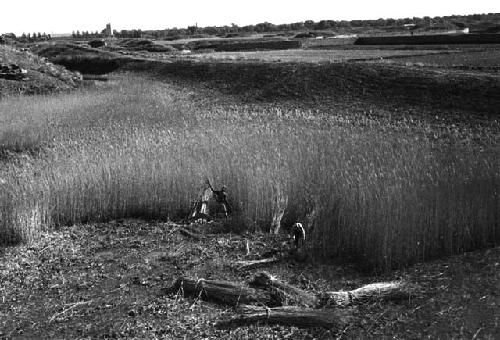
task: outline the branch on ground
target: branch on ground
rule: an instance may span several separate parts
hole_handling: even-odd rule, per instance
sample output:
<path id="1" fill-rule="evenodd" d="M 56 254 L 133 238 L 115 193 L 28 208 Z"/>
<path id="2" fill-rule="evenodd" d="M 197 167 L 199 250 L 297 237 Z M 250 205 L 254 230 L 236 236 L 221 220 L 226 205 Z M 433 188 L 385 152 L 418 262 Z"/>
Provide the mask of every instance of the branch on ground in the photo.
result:
<path id="1" fill-rule="evenodd" d="M 252 260 L 238 261 L 234 263 L 235 267 L 239 270 L 243 271 L 255 269 L 261 267 L 275 263 L 279 262 L 281 259 L 277 257 L 271 257 L 273 258 L 268 258 L 257 260 Z"/>
<path id="2" fill-rule="evenodd" d="M 250 282 L 250 286 L 257 288 L 264 289 L 270 292 L 271 296 L 280 298 L 279 305 L 294 305 L 308 307 L 315 307 L 320 300 L 313 294 L 282 281 L 266 272 L 260 272 L 254 276 L 254 277 Z"/>
<path id="3" fill-rule="evenodd" d="M 354 290 L 348 291 L 325 292 L 318 295 L 320 301 L 318 307 L 339 306 L 345 306 L 378 300 L 391 301 L 396 301 L 407 300 L 411 298 L 415 295 L 415 288 L 403 282 L 383 282 L 381 283 L 375 283 L 366 285 Z"/>
<path id="4" fill-rule="evenodd" d="M 172 287 L 165 289 L 166 294 L 174 294 L 179 293 L 186 297 L 200 297 L 202 300 L 209 301 L 225 305 L 236 306 L 240 304 L 260 303 L 266 305 L 270 304 L 270 295 L 263 290 L 247 287 L 243 285 L 231 282 L 213 280 L 181 278 L 176 280 Z"/>
<path id="5" fill-rule="evenodd" d="M 215 328 L 224 329 L 238 327 L 250 324 L 262 322 L 266 323 L 297 326 L 298 327 L 320 327 L 341 329 L 348 323 L 354 322 L 354 318 L 351 310 L 321 310 L 309 308 L 304 308 L 293 306 L 285 306 L 273 308 L 243 305 L 239 309 L 240 314 L 234 318 L 220 321 L 215 324 Z"/>

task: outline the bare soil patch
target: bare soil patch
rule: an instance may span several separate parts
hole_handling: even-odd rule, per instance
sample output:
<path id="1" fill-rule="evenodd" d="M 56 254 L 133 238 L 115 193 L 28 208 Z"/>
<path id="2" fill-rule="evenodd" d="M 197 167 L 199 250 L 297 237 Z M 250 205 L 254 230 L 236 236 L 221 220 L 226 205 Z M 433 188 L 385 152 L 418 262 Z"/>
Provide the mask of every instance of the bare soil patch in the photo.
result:
<path id="1" fill-rule="evenodd" d="M 348 338 L 371 337 L 422 338 L 420 337 L 495 339 L 500 335 L 498 307 L 500 303 L 500 248 L 457 256 L 378 276 L 366 276 L 349 266 L 286 262 L 272 265 L 267 270 L 298 287 L 311 291 L 351 289 L 364 284 L 385 280 L 405 280 L 419 285 L 422 289 L 415 299 L 396 303 L 371 303 L 358 305 L 355 315 L 361 320 L 342 329 L 304 328 L 268 325 L 264 322 L 231 330 L 221 330 L 214 327 L 215 322 L 234 316 L 234 309 L 163 292 L 179 276 L 220 279 L 242 282 L 252 273 L 236 271 L 230 264 L 237 259 L 258 257 L 267 249 L 278 246 L 277 240 L 261 234 L 241 235 L 216 233 L 212 225 L 196 225 L 197 230 L 209 229 L 209 234 L 200 242 L 180 235 L 177 224 L 125 220 L 117 222 L 68 227 L 46 235 L 35 244 L 4 249 L 1 256 L 0 311 L 0 338 L 177 338 L 181 337 L 226 338 Z M 251 256 L 246 256 L 246 239 L 251 243 Z"/>

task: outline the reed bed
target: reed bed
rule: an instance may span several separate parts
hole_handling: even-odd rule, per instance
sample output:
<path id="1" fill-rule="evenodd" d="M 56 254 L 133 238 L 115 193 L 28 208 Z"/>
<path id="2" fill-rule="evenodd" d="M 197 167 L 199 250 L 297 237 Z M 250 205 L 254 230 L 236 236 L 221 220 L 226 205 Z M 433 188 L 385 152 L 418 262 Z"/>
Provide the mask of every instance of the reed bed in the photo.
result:
<path id="1" fill-rule="evenodd" d="M 215 186 L 227 185 L 238 222 L 250 230 L 268 230 L 277 211 L 284 205 L 283 227 L 297 220 L 312 225 L 308 245 L 317 259 L 345 258 L 354 260 L 370 268 L 391 268 L 444 255 L 488 246 L 500 240 L 499 198 L 500 182 L 497 136 L 484 135 L 481 144 L 453 134 L 435 138 L 437 132 L 424 123 L 396 124 L 365 118 L 355 120 L 348 115 L 269 107 L 258 110 L 250 107 L 193 102 L 189 93 L 181 92 L 167 84 L 135 76 L 128 76 L 104 89 L 49 97 L 15 98 L 0 102 L 0 119 L 9 123 L 0 127 L 0 144 L 7 159 L 0 161 L 0 235 L 4 241 L 33 239 L 41 229 L 55 226 L 132 217 L 159 220 L 183 218 L 187 215 L 205 177 L 209 177 Z M 39 146 L 38 153 L 22 152 Z"/>

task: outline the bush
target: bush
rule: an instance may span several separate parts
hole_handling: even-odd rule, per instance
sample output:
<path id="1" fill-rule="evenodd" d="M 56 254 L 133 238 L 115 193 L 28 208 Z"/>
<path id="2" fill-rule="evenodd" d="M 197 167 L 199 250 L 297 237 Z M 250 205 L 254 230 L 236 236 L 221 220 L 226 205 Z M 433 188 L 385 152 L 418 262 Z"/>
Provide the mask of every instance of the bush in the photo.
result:
<path id="1" fill-rule="evenodd" d="M 89 46 L 93 48 L 97 48 L 106 46 L 106 42 L 104 40 L 98 39 L 100 40 L 93 40 L 88 42 Z"/>

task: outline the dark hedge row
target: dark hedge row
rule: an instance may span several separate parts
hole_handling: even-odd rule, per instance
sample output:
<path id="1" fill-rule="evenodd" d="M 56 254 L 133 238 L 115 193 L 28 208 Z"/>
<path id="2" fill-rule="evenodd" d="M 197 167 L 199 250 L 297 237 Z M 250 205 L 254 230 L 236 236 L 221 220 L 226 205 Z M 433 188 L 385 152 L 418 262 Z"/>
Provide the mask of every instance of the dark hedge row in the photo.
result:
<path id="1" fill-rule="evenodd" d="M 425 35 L 403 36 L 368 37 L 362 37 L 357 39 L 353 44 L 360 45 L 422 45 L 439 44 L 443 45 L 450 44 L 495 44 L 500 43 L 500 34 L 467 34 L 451 35 L 441 34 L 439 35 Z"/>
<path id="2" fill-rule="evenodd" d="M 276 50 L 297 49 L 302 47 L 301 41 L 295 40 L 273 40 L 267 41 L 260 40 L 256 41 L 242 41 L 229 43 L 225 42 L 219 42 L 197 46 L 200 48 L 212 49 L 219 52 L 253 51 L 262 50 Z"/>

